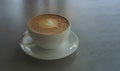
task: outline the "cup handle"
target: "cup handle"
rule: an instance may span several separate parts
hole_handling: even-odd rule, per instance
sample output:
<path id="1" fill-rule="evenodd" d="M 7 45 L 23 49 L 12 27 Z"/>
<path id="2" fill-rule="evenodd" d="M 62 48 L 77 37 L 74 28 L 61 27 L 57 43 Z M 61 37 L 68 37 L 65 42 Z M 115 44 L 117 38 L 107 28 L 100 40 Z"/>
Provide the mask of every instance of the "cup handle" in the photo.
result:
<path id="1" fill-rule="evenodd" d="M 33 41 L 29 32 L 27 30 L 23 35 L 20 40 L 20 43 L 26 47 L 35 46 L 35 42 Z M 24 37 L 24 41 L 23 39 Z"/>

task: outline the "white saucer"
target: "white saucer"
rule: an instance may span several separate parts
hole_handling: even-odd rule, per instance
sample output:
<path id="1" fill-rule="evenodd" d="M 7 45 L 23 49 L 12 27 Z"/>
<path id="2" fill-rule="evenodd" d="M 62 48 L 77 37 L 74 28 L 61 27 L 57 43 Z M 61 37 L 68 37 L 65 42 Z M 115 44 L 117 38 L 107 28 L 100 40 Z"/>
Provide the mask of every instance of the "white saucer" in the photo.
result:
<path id="1" fill-rule="evenodd" d="M 32 40 L 28 31 L 26 31 L 23 35 L 20 41 L 20 45 L 23 51 L 29 55 L 36 58 L 40 59 L 49 60 L 53 60 L 63 58 L 67 56 L 68 56 L 74 52 L 75 52 L 75 51 L 78 47 L 79 41 L 77 37 L 71 30 L 70 35 L 70 37 L 69 35 L 68 41 L 61 45 L 61 47 L 54 49 L 44 49 L 39 47 L 34 44 Z"/>

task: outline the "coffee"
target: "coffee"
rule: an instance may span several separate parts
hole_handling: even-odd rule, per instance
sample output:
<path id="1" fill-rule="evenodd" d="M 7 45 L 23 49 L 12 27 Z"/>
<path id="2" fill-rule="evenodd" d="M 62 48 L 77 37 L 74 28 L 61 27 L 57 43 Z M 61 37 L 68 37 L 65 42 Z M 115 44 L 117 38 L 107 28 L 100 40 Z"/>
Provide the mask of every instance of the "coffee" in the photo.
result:
<path id="1" fill-rule="evenodd" d="M 29 27 L 31 30 L 40 34 L 49 35 L 57 34 L 63 32 L 64 31 L 69 27 L 69 23 L 67 19 L 61 16 L 54 14 L 42 14 L 44 15 L 39 15 L 33 18 L 29 23 Z"/>

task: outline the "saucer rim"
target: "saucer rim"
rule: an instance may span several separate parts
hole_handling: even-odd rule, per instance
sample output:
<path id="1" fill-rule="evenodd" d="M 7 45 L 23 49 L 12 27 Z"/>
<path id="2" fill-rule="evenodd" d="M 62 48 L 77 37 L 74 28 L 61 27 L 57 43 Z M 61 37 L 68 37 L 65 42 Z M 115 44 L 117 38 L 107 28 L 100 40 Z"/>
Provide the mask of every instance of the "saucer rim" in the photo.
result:
<path id="1" fill-rule="evenodd" d="M 26 50 L 25 52 L 25 48 L 24 50 L 25 46 L 23 46 L 22 41 L 24 37 L 27 33 L 29 33 L 28 29 L 27 31 L 24 32 L 20 39 L 19 44 L 22 49 L 22 51 L 23 51 L 28 55 L 34 58 L 44 60 L 55 60 L 64 58 L 71 55 L 72 54 L 76 51 L 79 45 L 79 41 L 77 35 L 76 37 L 75 33 L 70 30 L 70 34 L 71 32 L 74 38 L 75 36 L 75 41 L 77 44 L 76 48 L 74 49 L 75 50 L 70 53 L 62 57 L 55 58 L 51 59 L 52 58 L 48 59 L 50 58 L 40 58 L 31 54 L 29 54 Z M 52 49 L 50 49 L 50 50 L 54 50 Z M 48 49 L 48 50 L 49 50 L 49 49 Z"/>

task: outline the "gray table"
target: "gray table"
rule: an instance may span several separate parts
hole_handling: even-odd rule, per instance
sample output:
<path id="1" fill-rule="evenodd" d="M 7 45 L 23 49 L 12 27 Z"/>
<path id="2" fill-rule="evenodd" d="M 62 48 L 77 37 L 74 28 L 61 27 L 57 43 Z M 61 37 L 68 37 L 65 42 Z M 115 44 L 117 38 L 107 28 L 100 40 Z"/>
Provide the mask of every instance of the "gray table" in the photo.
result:
<path id="1" fill-rule="evenodd" d="M 0 71 L 120 71 L 120 1 L 118 0 L 0 0 Z M 75 53 L 70 56 L 66 57 L 67 58 L 52 61 L 40 60 L 33 58 L 24 53 L 21 49 L 19 45 L 19 39 L 23 33 L 27 30 L 27 23 L 30 18 L 45 11 L 45 10 L 50 12 L 53 13 L 59 12 L 64 15 L 68 17 L 71 20 L 72 24 L 72 30 L 78 37 L 80 41 L 79 46 L 79 47 Z"/>

